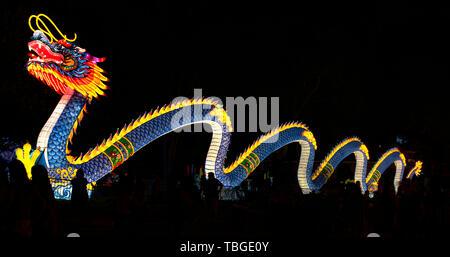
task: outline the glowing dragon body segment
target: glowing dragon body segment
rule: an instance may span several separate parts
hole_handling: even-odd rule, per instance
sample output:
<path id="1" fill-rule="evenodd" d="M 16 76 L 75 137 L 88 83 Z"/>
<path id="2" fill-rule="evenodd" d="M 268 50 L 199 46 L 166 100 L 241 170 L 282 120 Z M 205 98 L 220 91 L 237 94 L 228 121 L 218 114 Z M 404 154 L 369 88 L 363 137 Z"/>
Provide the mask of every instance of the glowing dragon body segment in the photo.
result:
<path id="1" fill-rule="evenodd" d="M 37 145 L 40 149 L 45 151 L 48 148 L 48 142 L 50 138 L 50 134 L 52 133 L 53 129 L 61 115 L 66 106 L 73 94 L 73 91 L 68 90 L 66 94 L 64 94 L 58 103 L 52 114 L 44 126 L 41 130 L 39 136 L 38 135 Z M 48 163 L 47 166 L 49 166 Z M 46 154 L 45 152 L 43 153 Z"/>
<path id="2" fill-rule="evenodd" d="M 310 141 L 306 140 L 298 140 L 301 147 L 301 151 L 298 168 L 297 175 L 298 182 L 303 194 L 308 194 L 317 189 L 316 189 L 312 180 L 312 174 L 316 148 Z M 305 132 L 302 133 L 305 135 Z"/>
<path id="3" fill-rule="evenodd" d="M 312 191 L 316 191 L 321 189 L 331 176 L 338 165 L 348 156 L 354 153 L 356 158 L 355 177 L 355 181 L 360 181 L 362 191 L 366 191 L 366 185 L 364 180 L 366 171 L 367 161 L 369 157 L 367 150 L 362 142 L 357 138 L 350 138 L 344 140 L 333 149 L 322 162 L 316 170 L 310 179 L 305 180 L 305 176 L 302 176 L 301 181 L 299 181 L 300 185 L 303 185 L 302 192 L 307 193 Z M 302 165 L 302 167 L 311 169 L 313 166 Z"/>
<path id="4" fill-rule="evenodd" d="M 371 192 L 378 190 L 378 182 L 385 170 L 393 164 L 396 166 L 396 170 L 394 180 L 394 188 L 397 193 L 400 182 L 402 178 L 406 163 L 404 155 L 396 148 L 392 148 L 382 155 L 375 165 L 373 167 L 368 175 L 367 174 L 366 182 L 368 186 L 368 190 Z"/>
<path id="5" fill-rule="evenodd" d="M 52 127 L 49 136 L 45 125 L 41 132 L 37 143 L 47 141 L 47 146 L 45 149 L 45 166 L 49 168 L 55 168 L 65 166 L 67 166 L 69 163 L 66 157 L 67 153 L 66 148 L 73 127 L 84 107 L 87 100 L 82 95 L 77 92 L 70 92 L 62 97 L 69 100 L 63 105 L 59 104 L 57 109 L 53 112 L 61 112 L 57 119 L 56 123 Z M 52 116 L 47 123 L 47 124 L 51 122 Z M 47 136 L 48 134 L 48 138 L 41 138 Z M 63 108 L 62 112 L 59 108 Z"/>
<path id="6" fill-rule="evenodd" d="M 122 153 L 118 147 L 114 144 L 104 151 L 104 152 L 108 157 L 111 162 L 112 166 L 112 169 L 114 169 L 124 162 L 124 157 Z"/>
<path id="7" fill-rule="evenodd" d="M 122 136 L 115 142 L 108 145 L 104 142 L 99 146 L 88 152 L 95 151 L 98 153 L 83 161 L 77 161 L 84 158 L 75 158 L 66 154 L 66 152 L 71 152 L 66 149 L 74 122 L 79 122 L 78 118 L 83 109 L 85 101 L 80 101 L 75 92 L 70 97 L 52 131 L 50 135 L 48 157 L 44 158 L 43 164 L 47 163 L 51 165 L 44 165 L 49 169 L 49 178 L 61 179 L 61 174 L 58 170 L 79 169 L 83 169 L 88 182 L 95 182 L 118 166 L 140 149 L 154 140 L 165 134 L 188 125 L 201 122 L 208 123 L 213 126 L 213 140 L 220 140 L 210 145 L 210 153 L 207 161 L 215 165 L 209 168 L 209 172 L 214 172 L 222 169 L 225 158 L 221 157 L 226 153 L 229 143 L 229 122 L 222 123 L 222 118 L 211 114 L 211 110 L 221 109 L 222 108 L 214 103 L 208 104 L 198 104 L 202 108 L 191 108 L 194 104 L 191 102 L 173 108 L 169 111 L 154 117 L 130 130 L 129 132 Z M 189 112 L 192 109 L 197 109 L 201 112 L 190 112 L 190 116 L 180 120 L 177 124 L 173 122 L 173 117 L 180 112 L 186 113 L 186 108 Z M 235 181 L 236 174 L 223 174 L 221 177 L 226 181 Z M 103 146 L 104 150 L 99 150 Z M 74 105 L 78 105 L 77 109 Z M 213 148 L 217 148 L 216 152 Z M 216 173 L 220 176 L 220 172 Z"/>
<path id="8" fill-rule="evenodd" d="M 122 156 L 123 156 L 123 162 L 124 162 L 134 153 L 130 153 L 131 147 L 131 145 L 127 150 L 127 148 L 120 140 L 114 143 L 114 144 L 116 148 L 120 151 Z M 122 140 L 127 140 L 124 138 L 122 138 Z"/>
<path id="9" fill-rule="evenodd" d="M 286 145 L 295 142 L 297 142 L 302 139 L 307 140 L 303 137 L 302 132 L 306 129 L 301 127 L 292 127 L 284 130 L 281 130 L 255 148 L 255 150 L 248 155 L 244 164 L 248 163 L 252 163 L 253 166 L 251 170 L 249 170 L 249 174 L 264 160 L 271 154 Z"/>
<path id="10" fill-rule="evenodd" d="M 116 142 L 120 149 L 120 146 L 123 146 L 125 150 L 123 153 L 123 154 L 127 156 L 125 158 L 127 159 L 132 156 L 135 152 L 134 148 L 132 144 L 126 137 L 122 137 Z"/>
<path id="11" fill-rule="evenodd" d="M 240 184 L 246 177 L 252 173 L 261 162 L 271 154 L 282 147 L 293 142 L 297 142 L 300 140 L 308 140 L 303 136 L 302 132 L 306 130 L 302 124 L 298 123 L 293 123 L 284 125 L 270 132 L 265 136 L 262 137 L 249 147 L 249 149 L 242 154 L 235 162 L 226 169 L 227 174 L 231 174 L 228 176 L 234 176 L 234 172 L 240 174 L 232 179 L 230 184 L 229 182 L 223 185 L 227 187 L 234 187 Z"/>
<path id="12" fill-rule="evenodd" d="M 229 143 L 229 136 L 230 130 L 227 124 L 222 122 L 220 118 L 211 114 L 214 110 L 221 109 L 221 107 L 214 103 L 206 104 L 198 103 L 200 104 L 193 104 L 181 105 L 178 107 L 174 107 L 175 109 L 160 115 L 134 129 L 126 135 L 127 140 L 131 143 L 135 152 L 154 140 L 166 134 L 192 124 L 199 123 L 206 123 L 212 126 L 213 137 L 208 156 L 208 164 L 214 165 L 211 167 L 207 167 L 207 172 L 213 172 L 219 169 L 219 165 L 223 165 L 224 158 L 217 158 L 220 156 L 219 151 L 226 153 Z M 180 112 L 184 114 L 182 119 L 178 119 L 177 117 Z M 202 100 L 197 101 L 202 103 Z M 185 113 L 189 114 L 187 117 Z"/>
<path id="13" fill-rule="evenodd" d="M 108 173 L 113 170 L 113 163 L 107 155 L 106 153 L 102 152 L 102 153 L 98 155 L 89 161 L 80 165 L 74 165 L 75 167 L 80 168 L 84 171 L 85 177 L 88 181 L 89 183 L 94 182 L 101 178 Z"/>

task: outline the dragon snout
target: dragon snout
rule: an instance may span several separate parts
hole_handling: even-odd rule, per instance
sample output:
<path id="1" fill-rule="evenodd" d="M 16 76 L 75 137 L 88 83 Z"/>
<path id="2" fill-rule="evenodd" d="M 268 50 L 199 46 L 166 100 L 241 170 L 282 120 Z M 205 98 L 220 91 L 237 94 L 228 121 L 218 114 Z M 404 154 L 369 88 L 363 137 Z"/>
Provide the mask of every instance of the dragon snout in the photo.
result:
<path id="1" fill-rule="evenodd" d="M 53 52 L 49 46 L 40 40 L 34 40 L 28 43 L 28 48 L 31 53 L 29 54 L 30 58 L 29 61 L 46 62 L 52 62 L 57 64 L 61 64 L 64 60 L 64 56 L 61 54 Z"/>

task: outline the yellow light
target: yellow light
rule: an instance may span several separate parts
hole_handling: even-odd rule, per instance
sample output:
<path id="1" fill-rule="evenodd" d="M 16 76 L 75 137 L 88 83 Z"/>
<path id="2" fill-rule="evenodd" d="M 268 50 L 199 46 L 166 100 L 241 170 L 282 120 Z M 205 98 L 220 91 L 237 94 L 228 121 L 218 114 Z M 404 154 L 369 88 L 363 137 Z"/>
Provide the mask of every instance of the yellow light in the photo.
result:
<path id="1" fill-rule="evenodd" d="M 315 150 L 317 150 L 317 146 L 316 141 L 314 137 L 314 136 L 311 131 L 307 130 L 306 130 L 303 132 L 303 136 L 307 138 L 309 142 L 311 142 L 314 146 Z"/>
<path id="2" fill-rule="evenodd" d="M 230 118 L 224 109 L 220 108 L 214 108 L 209 114 L 212 116 L 218 117 L 220 121 L 228 126 L 230 132 L 232 132 L 231 120 Z"/>
<path id="3" fill-rule="evenodd" d="M 422 168 L 422 163 L 423 165 L 422 161 L 417 161 L 415 164 L 415 165 L 408 174 L 407 177 L 407 178 L 411 178 L 410 177 L 414 171 L 414 173 L 417 177 L 418 176 L 421 174 Z"/>
<path id="4" fill-rule="evenodd" d="M 95 185 L 96 187 L 96 182 L 92 182 L 92 183 L 87 184 L 87 189 L 89 190 L 93 190 L 94 188 Z"/>
<path id="5" fill-rule="evenodd" d="M 406 160 L 404 154 L 399 151 L 400 153 L 400 157 L 402 161 L 404 166 L 406 166 Z"/>
<path id="6" fill-rule="evenodd" d="M 384 159 L 388 157 L 391 153 L 398 152 L 400 153 L 400 157 L 402 160 L 404 165 L 405 163 L 405 158 L 403 154 L 396 148 L 393 149 L 389 151 L 384 154 L 383 155 L 377 162 L 373 167 L 369 174 L 366 178 L 366 183 L 368 183 L 371 178 L 373 174 L 377 169 L 380 164 L 384 161 Z"/>
<path id="7" fill-rule="evenodd" d="M 33 151 L 33 152 L 30 158 L 31 144 L 27 143 L 23 146 L 23 150 L 22 148 L 17 148 L 16 151 L 16 156 L 18 160 L 22 162 L 26 170 L 28 178 L 31 179 L 32 177 L 31 170 L 40 154 L 40 152 L 39 148 Z"/>
<path id="8" fill-rule="evenodd" d="M 367 160 L 369 160 L 369 156 L 368 149 L 363 143 L 360 147 L 360 150 L 365 153 L 365 154 L 367 158 Z"/>
<path id="9" fill-rule="evenodd" d="M 75 41 L 77 37 L 76 33 L 74 33 L 74 38 L 72 39 L 68 39 L 66 35 L 63 34 L 55 24 L 47 15 L 43 14 L 40 14 L 36 15 L 32 15 L 29 17 L 28 24 L 31 30 L 34 32 L 35 30 L 31 24 L 32 19 L 35 18 L 37 28 L 44 33 L 49 36 L 51 44 L 54 41 L 59 41 L 54 36 L 46 25 L 41 18 L 41 17 L 45 17 L 54 27 L 64 40 L 71 42 Z M 46 29 L 44 29 L 40 26 L 40 22 L 44 27 Z"/>
<path id="10" fill-rule="evenodd" d="M 109 80 L 102 74 L 103 70 L 93 63 L 88 62 L 85 64 L 92 68 L 88 76 L 84 78 L 72 78 L 68 76 L 64 76 L 55 70 L 51 68 L 45 67 L 41 67 L 41 65 L 32 63 L 28 65 L 28 71 L 35 76 L 40 79 L 46 82 L 47 85 L 55 89 L 58 93 L 64 93 L 59 91 L 54 87 L 64 88 L 67 86 L 76 91 L 80 93 L 86 97 L 90 100 L 104 94 L 103 90 L 109 89 L 103 82 Z M 45 80 L 46 76 L 52 77 L 52 81 Z M 53 81 L 57 83 L 49 83 Z"/>
<path id="11" fill-rule="evenodd" d="M 282 125 L 282 126 L 272 130 L 258 139 L 249 147 L 242 153 L 240 155 L 231 165 L 225 168 L 224 169 L 224 173 L 228 173 L 232 171 L 249 156 L 249 154 L 253 152 L 256 148 L 267 140 L 274 135 L 275 135 L 280 132 L 291 128 L 296 127 L 302 128 L 307 130 L 308 128 L 304 125 L 300 123 L 296 122 L 292 122 L 294 123 L 290 123 Z"/>
<path id="12" fill-rule="evenodd" d="M 375 181 L 368 186 L 368 190 L 369 192 L 373 192 L 378 190 L 378 183 Z"/>
<path id="13" fill-rule="evenodd" d="M 57 169 L 56 173 L 60 175 L 60 179 L 65 180 L 72 180 L 78 170 L 79 169 L 73 169 L 73 167 L 69 167 L 66 169 Z"/>
<path id="14" fill-rule="evenodd" d="M 424 164 L 420 161 L 417 161 L 415 166 L 417 170 L 416 170 L 415 174 L 417 175 L 415 176 L 419 176 L 422 170 L 422 164 Z"/>
<path id="15" fill-rule="evenodd" d="M 321 163 L 319 167 L 313 175 L 312 178 L 312 180 L 316 179 L 321 173 L 327 164 L 338 150 L 339 150 L 344 146 L 349 143 L 355 141 L 361 142 L 358 138 L 354 137 L 353 138 L 349 138 L 343 141 L 334 148 Z"/>
<path id="16" fill-rule="evenodd" d="M 157 109 L 145 115 L 143 115 L 117 132 L 112 136 L 110 140 L 104 140 L 101 144 L 96 146 L 93 150 L 78 157 L 74 157 L 69 155 L 67 156 L 67 160 L 72 164 L 81 164 L 86 162 L 92 159 L 107 149 L 128 133 L 145 123 L 155 118 L 174 110 L 182 108 L 188 106 L 199 104 L 209 104 L 215 106 L 215 110 L 217 111 L 212 114 L 219 115 L 221 118 L 226 119 L 226 123 L 231 130 L 231 121 L 222 106 L 214 102 L 210 99 L 192 99 L 190 100 L 185 100 L 181 102 L 174 103 Z"/>

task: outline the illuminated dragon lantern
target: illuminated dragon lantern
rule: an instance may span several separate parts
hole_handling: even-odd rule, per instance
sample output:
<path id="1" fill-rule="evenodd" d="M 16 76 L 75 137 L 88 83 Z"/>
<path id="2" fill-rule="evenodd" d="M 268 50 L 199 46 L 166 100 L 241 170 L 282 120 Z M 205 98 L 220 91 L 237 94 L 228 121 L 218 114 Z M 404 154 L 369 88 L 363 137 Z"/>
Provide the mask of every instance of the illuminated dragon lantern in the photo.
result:
<path id="1" fill-rule="evenodd" d="M 95 98 L 103 94 L 107 87 L 104 83 L 108 79 L 102 74 L 103 70 L 97 64 L 106 59 L 93 57 L 83 49 L 72 43 L 76 38 L 69 40 L 46 15 L 32 15 L 29 20 L 29 24 L 34 33 L 28 45 L 31 54 L 26 66 L 29 73 L 63 96 L 39 134 L 36 149 L 32 154 L 30 144 L 16 151 L 18 159 L 25 163 L 30 178 L 30 167 L 36 164 L 45 165 L 57 199 L 70 199 L 71 193 L 70 181 L 75 175 L 77 170 L 82 169 L 89 184 L 87 189 L 91 189 L 95 182 L 122 164 L 140 149 L 157 138 L 167 133 L 195 123 L 206 123 L 211 125 L 213 135 L 205 165 L 205 173 L 213 172 L 218 180 L 227 188 L 232 188 L 237 186 L 250 175 L 263 160 L 278 149 L 292 142 L 298 142 L 301 147 L 298 170 L 298 181 L 303 193 L 319 190 L 328 180 L 336 168 L 347 156 L 354 154 L 356 158 L 355 176 L 354 180 L 360 183 L 362 192 L 377 190 L 378 181 L 385 170 L 394 163 L 396 167 L 394 185 L 396 190 L 402 178 L 406 163 L 404 155 L 396 148 L 388 150 L 375 164 L 368 174 L 366 172 L 369 156 L 367 147 L 356 137 L 348 138 L 335 146 L 313 173 L 314 158 L 317 145 L 313 134 L 303 123 L 293 122 L 277 127 L 259 138 L 251 145 L 228 167 L 224 165 L 232 131 L 231 121 L 223 107 L 210 99 L 195 99 L 174 103 L 144 114 L 125 126 L 100 144 L 78 157 L 70 155 L 69 145 L 86 111 L 86 106 Z M 47 18 L 64 39 L 56 40 L 41 18 Z M 421 172 L 416 164 L 415 171 L 408 174 L 408 179 Z M 34 29 L 31 23 L 34 18 L 38 29 Z"/>

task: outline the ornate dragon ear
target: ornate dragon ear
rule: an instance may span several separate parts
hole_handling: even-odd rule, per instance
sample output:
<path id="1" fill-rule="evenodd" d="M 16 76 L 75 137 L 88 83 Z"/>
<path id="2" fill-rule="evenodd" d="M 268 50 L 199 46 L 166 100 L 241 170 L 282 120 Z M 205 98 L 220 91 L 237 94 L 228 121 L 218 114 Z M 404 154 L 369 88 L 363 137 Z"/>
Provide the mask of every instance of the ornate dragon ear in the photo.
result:
<path id="1" fill-rule="evenodd" d="M 61 32 L 57 26 L 55 24 L 47 15 L 43 14 L 39 14 L 37 15 L 32 15 L 29 17 L 28 24 L 30 28 L 33 32 L 37 30 L 39 30 L 46 34 L 49 38 L 51 43 L 55 42 L 59 42 L 59 41 L 53 34 L 42 19 L 41 17 L 45 18 L 52 24 L 54 28 L 59 34 L 66 43 L 75 41 L 77 37 L 76 33 L 74 33 L 74 38 L 72 39 L 67 38 L 67 36 Z M 35 20 L 35 24 L 37 28 L 38 29 L 33 29 L 32 22 L 33 18 Z"/>

